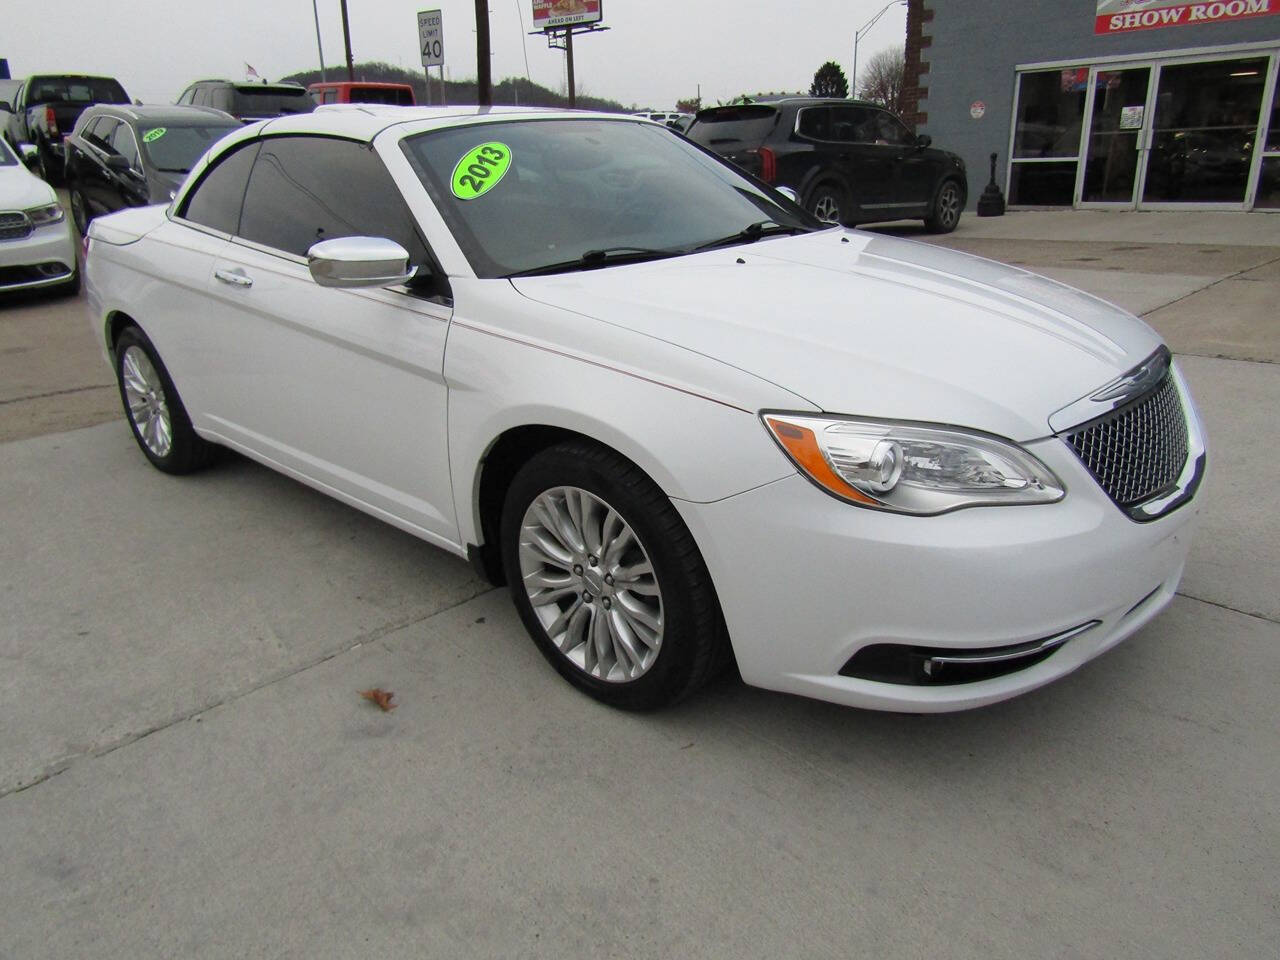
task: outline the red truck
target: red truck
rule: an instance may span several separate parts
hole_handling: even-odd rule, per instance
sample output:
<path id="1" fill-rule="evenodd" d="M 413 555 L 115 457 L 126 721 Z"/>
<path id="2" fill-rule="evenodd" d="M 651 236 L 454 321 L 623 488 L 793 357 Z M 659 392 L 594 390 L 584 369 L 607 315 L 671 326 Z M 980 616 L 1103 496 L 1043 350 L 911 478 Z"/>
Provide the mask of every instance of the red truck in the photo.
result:
<path id="1" fill-rule="evenodd" d="M 411 106 L 417 104 L 412 86 L 403 83 L 369 82 L 359 82 L 320 82 L 312 84 L 306 89 L 317 105 L 333 103 L 360 103 Z"/>

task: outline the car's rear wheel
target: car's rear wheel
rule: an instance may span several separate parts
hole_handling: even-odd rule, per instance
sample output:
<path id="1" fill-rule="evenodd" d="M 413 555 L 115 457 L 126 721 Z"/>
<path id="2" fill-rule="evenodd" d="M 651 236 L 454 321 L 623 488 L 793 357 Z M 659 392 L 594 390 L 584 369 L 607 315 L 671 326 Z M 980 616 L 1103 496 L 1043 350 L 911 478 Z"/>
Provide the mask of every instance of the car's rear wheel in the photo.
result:
<path id="1" fill-rule="evenodd" d="M 69 192 L 71 210 L 74 223 L 80 236 L 84 237 L 87 233 L 91 217 L 84 195 L 78 187 L 72 187 Z"/>
<path id="2" fill-rule="evenodd" d="M 958 224 L 964 202 L 962 192 L 958 183 L 953 180 L 947 180 L 940 187 L 930 214 L 924 221 L 927 229 L 934 233 L 945 233 L 953 231 Z"/>
<path id="3" fill-rule="evenodd" d="M 650 709 L 676 701 L 701 686 L 715 670 L 722 638 L 718 605 L 708 573 L 694 541 L 669 499 L 641 469 L 615 452 L 586 441 L 567 441 L 536 454 L 516 473 L 505 499 L 500 535 L 507 578 L 517 610 L 534 641 L 555 669 L 575 686 L 604 703 L 626 709 Z"/>
<path id="4" fill-rule="evenodd" d="M 116 372 L 125 413 L 136 440 L 143 453 L 156 468 L 171 474 L 185 474 L 206 466 L 214 457 L 217 448 L 197 435 L 169 375 L 151 342 L 139 328 L 130 326 L 120 334 L 115 347 Z"/>
<path id="5" fill-rule="evenodd" d="M 843 223 L 849 212 L 846 208 L 847 204 L 842 191 L 835 187 L 827 184 L 820 184 L 813 189 L 809 196 L 807 206 L 808 211 L 821 221 L 833 225 L 838 225 Z"/>

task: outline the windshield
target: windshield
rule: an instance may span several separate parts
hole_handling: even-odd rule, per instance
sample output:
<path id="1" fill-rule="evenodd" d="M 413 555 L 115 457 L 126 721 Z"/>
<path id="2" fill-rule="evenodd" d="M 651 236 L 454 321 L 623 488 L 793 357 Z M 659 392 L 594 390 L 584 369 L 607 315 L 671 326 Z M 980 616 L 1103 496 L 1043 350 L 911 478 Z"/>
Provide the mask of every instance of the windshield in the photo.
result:
<path id="1" fill-rule="evenodd" d="M 359 86 L 352 86 L 349 92 L 349 102 L 354 103 L 397 105 L 407 106 L 413 104 L 412 92 L 408 89 L 402 88 L 394 88 Z"/>
<path id="2" fill-rule="evenodd" d="M 763 142 L 774 128 L 779 118 L 779 111 L 773 107 L 752 105 L 738 107 L 712 108 L 698 113 L 687 133 L 693 141 L 705 146 L 720 148 L 727 144 L 752 143 Z"/>
<path id="3" fill-rule="evenodd" d="M 261 87 L 247 85 L 235 88 L 234 113 L 239 116 L 265 117 L 310 112 L 314 109 L 314 102 L 304 89 L 282 89 L 278 87 Z"/>
<path id="4" fill-rule="evenodd" d="M 563 264 L 568 268 L 585 254 L 618 248 L 678 254 L 740 233 L 750 225 L 768 221 L 801 231 L 821 226 L 791 202 L 661 128 L 644 122 L 587 118 L 486 123 L 429 132 L 406 138 L 401 145 L 479 277 L 493 278 Z M 760 235 L 758 230 L 742 238 L 745 243 Z"/>
<path id="5" fill-rule="evenodd" d="M 232 130 L 241 129 L 238 123 L 211 123 L 198 125 L 169 125 L 138 129 L 143 149 L 150 166 L 163 172 L 186 173 L 210 146 Z"/>
<path id="6" fill-rule="evenodd" d="M 27 103 L 32 104 L 64 102 L 75 103 L 128 103 L 129 99 L 120 84 L 112 78 L 88 77 L 37 77 L 31 79 Z"/>

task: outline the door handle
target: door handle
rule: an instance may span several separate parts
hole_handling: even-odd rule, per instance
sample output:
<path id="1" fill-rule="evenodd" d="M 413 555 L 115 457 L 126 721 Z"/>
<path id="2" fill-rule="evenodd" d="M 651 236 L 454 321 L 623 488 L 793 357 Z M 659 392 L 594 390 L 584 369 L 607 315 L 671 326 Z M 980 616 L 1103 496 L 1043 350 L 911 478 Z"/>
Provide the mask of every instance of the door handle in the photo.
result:
<path id="1" fill-rule="evenodd" d="M 214 271 L 215 278 L 223 282 L 233 285 L 247 288 L 252 286 L 253 280 L 245 274 L 243 270 L 237 268 L 233 270 L 228 270 L 218 269 Z"/>

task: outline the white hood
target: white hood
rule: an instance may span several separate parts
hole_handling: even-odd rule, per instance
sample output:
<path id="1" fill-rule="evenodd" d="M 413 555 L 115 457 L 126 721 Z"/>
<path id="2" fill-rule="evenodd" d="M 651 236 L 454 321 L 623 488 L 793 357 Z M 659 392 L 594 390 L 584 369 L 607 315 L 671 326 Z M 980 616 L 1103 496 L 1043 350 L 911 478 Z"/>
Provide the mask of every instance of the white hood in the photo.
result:
<path id="1" fill-rule="evenodd" d="M 21 164 L 0 166 L 0 211 L 24 210 L 57 202 L 56 193 L 51 186 L 34 175 Z"/>
<path id="2" fill-rule="evenodd" d="M 944 421 L 1025 441 L 1049 434 L 1048 416 L 1135 366 L 1161 344 L 1158 336 L 1137 318 L 1102 300 L 1035 274 L 939 247 L 856 231 L 831 230 L 643 264 L 512 281 L 525 297 L 640 332 L 730 364 L 780 386 L 828 412 L 907 420 Z"/>

